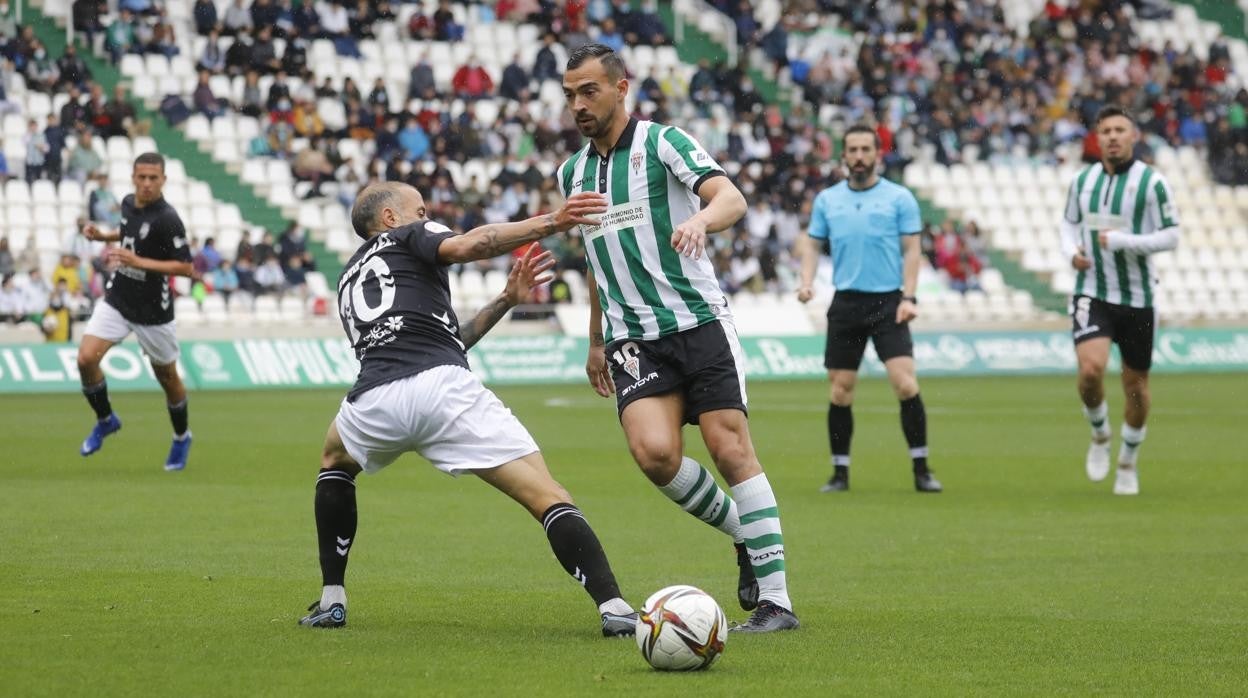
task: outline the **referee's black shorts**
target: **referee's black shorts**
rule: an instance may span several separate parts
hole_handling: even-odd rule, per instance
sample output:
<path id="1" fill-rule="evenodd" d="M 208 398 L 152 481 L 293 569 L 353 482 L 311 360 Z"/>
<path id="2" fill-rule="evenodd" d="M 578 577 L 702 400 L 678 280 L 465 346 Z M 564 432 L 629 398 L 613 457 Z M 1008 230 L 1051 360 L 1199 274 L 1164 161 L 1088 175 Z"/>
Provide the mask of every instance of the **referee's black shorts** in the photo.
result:
<path id="1" fill-rule="evenodd" d="M 869 338 L 873 343 L 878 356 L 882 362 L 901 356 L 913 356 L 913 343 L 908 324 L 897 324 L 896 319 L 897 310 L 902 298 L 902 291 L 876 293 L 849 291 L 837 291 L 827 313 L 827 334 L 824 366 L 830 370 L 858 370 Z"/>

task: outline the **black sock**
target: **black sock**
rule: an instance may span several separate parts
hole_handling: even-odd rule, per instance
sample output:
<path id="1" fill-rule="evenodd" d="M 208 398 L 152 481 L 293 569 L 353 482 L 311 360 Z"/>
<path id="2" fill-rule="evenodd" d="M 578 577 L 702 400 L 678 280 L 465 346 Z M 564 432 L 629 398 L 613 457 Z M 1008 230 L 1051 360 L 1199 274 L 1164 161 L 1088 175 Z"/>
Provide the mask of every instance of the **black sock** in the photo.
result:
<path id="1" fill-rule="evenodd" d="M 913 398 L 900 401 L 900 416 L 902 429 L 909 447 L 915 474 L 922 474 L 928 471 L 927 429 L 925 408 L 920 395 L 916 394 Z"/>
<path id="2" fill-rule="evenodd" d="M 839 406 L 830 402 L 827 415 L 827 426 L 830 445 L 836 477 L 847 477 L 850 458 L 850 449 L 854 427 L 852 406 Z"/>
<path id="3" fill-rule="evenodd" d="M 180 437 L 187 432 L 188 426 L 188 401 L 185 397 L 180 403 L 167 405 L 167 407 L 175 435 Z"/>
<path id="4" fill-rule="evenodd" d="M 350 547 L 354 541 L 357 524 L 357 513 L 354 475 L 338 470 L 324 470 L 318 477 L 316 486 L 315 511 L 323 585 L 343 585 Z"/>
<path id="5" fill-rule="evenodd" d="M 622 596 L 605 554 L 598 539 L 578 508 L 569 503 L 559 503 L 549 508 L 542 516 L 541 521 L 549 540 L 552 550 L 565 570 L 583 585 L 596 604 L 600 605 L 610 600 Z"/>
<path id="6" fill-rule="evenodd" d="M 88 402 L 99 420 L 103 420 L 109 417 L 112 413 L 111 405 L 108 394 L 106 380 L 101 380 L 100 382 L 93 385 L 83 387 L 82 391 Z"/>

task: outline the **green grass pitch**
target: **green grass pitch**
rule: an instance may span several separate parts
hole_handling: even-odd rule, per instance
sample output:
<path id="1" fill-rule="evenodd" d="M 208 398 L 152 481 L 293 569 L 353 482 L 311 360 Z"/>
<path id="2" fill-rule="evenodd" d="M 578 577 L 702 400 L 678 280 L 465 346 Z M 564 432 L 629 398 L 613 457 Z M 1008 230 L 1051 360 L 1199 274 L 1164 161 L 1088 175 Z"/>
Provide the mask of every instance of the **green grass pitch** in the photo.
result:
<path id="1" fill-rule="evenodd" d="M 1248 378 L 1227 376 L 1155 376 L 1155 410 L 1141 457 L 1141 497 L 1121 498 L 1084 478 L 1082 460 L 1087 438 L 1070 377 L 925 380 L 934 467 L 947 488 L 942 496 L 918 495 L 913 489 L 895 402 L 880 380 L 864 381 L 857 396 L 852 493 L 827 496 L 816 491 L 828 474 L 823 383 L 752 384 L 752 433 L 779 500 L 800 631 L 773 636 L 729 638 L 725 656 L 706 674 L 669 676 L 648 670 L 632 642 L 599 638 L 595 608 L 552 558 L 539 525 L 515 505 L 474 478 L 449 479 L 412 454 L 359 485 L 360 527 L 349 570 L 350 626 L 338 632 L 301 629 L 294 622 L 320 590 L 311 504 L 321 438 L 341 396 L 339 391 L 193 394 L 190 414 L 196 441 L 187 472 L 162 472 L 169 430 L 162 401 L 155 393 L 113 396 L 126 427 L 89 460 L 76 455 L 91 418 L 80 396 L 6 396 L 0 402 L 0 541 L 0 692 L 8 696 L 120 695 L 223 696 L 506 695 L 829 695 L 1001 694 L 1242 695 L 1248 682 L 1248 461 L 1242 441 Z M 737 619 L 733 549 L 718 533 L 679 511 L 646 483 L 629 458 L 611 404 L 581 386 L 500 389 L 499 393 L 536 436 L 556 477 L 570 490 L 601 537 L 628 599 L 637 604 L 658 587 L 685 582 L 706 588 Z M 690 454 L 707 461 L 696 431 L 686 430 Z M 1116 430 L 1122 399 L 1109 385 Z"/>

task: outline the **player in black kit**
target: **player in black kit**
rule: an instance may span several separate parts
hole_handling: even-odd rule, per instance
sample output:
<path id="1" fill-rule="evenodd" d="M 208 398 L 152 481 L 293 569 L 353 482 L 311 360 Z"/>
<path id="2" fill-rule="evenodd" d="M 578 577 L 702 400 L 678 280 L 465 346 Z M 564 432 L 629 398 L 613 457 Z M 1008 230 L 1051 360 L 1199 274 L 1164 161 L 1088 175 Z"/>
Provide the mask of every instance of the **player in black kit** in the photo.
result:
<path id="1" fill-rule="evenodd" d="M 119 230 L 108 234 L 89 224 L 82 232 L 90 240 L 120 243 L 106 251 L 109 266 L 115 269 L 107 283 L 104 298 L 96 304 L 79 348 L 78 365 L 84 394 L 98 420 L 79 450 L 84 457 L 99 451 L 105 437 L 121 429 L 122 423 L 112 411 L 104 375 L 99 366 L 108 350 L 133 332 L 150 360 L 155 376 L 165 392 L 174 437 L 165 465 L 167 472 L 185 468 L 191 444 L 191 433 L 188 428 L 187 392 L 176 370 L 179 348 L 175 332 L 174 310 L 167 276 L 192 276 L 193 270 L 184 226 L 176 211 L 163 198 L 162 190 L 165 180 L 165 159 L 157 153 L 143 153 L 135 159 L 132 176 L 135 193 L 124 198 L 121 205 L 122 222 Z"/>
<path id="2" fill-rule="evenodd" d="M 461 328 L 451 304 L 446 266 L 496 256 L 591 220 L 585 217 L 606 211 L 605 199 L 597 193 L 574 194 L 559 211 L 519 222 L 482 226 L 460 236 L 441 224 L 426 220 L 423 199 L 414 187 L 393 182 L 372 185 L 358 195 L 351 216 L 355 232 L 366 240 L 347 265 L 338 284 L 339 313 L 361 364 L 360 374 L 328 430 L 316 487 L 315 510 L 323 585 L 322 598 L 311 605 L 302 625 L 325 628 L 345 625 L 347 605 L 344 583 L 348 554 L 355 541 L 357 518 L 354 478 L 361 472 L 375 473 L 406 452 L 416 452 L 450 475 L 469 471 L 517 501 L 542 523 L 554 554 L 566 571 L 582 584 L 598 606 L 604 637 L 632 635 L 637 613 L 623 599 L 599 540 L 566 491 L 552 478 L 536 444 L 520 422 L 469 369 L 466 351 L 534 287 L 550 279 L 541 275 L 553 265 L 549 253 L 535 254 L 532 247 L 511 271 L 505 291 Z"/>

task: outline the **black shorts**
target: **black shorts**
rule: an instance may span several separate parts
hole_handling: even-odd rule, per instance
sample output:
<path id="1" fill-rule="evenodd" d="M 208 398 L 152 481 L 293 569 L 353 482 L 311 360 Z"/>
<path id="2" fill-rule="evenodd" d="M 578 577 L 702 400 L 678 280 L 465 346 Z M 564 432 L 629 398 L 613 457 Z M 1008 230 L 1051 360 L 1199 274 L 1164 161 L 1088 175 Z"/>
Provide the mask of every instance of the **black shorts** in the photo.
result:
<path id="1" fill-rule="evenodd" d="M 1105 337 L 1118 345 L 1123 364 L 1138 371 L 1148 371 L 1151 367 L 1156 325 L 1156 311 L 1152 308 L 1140 308 L 1110 303 L 1086 296 L 1079 295 L 1072 298 L 1070 312 L 1072 320 L 1072 335 L 1075 345 L 1092 338 Z"/>
<path id="2" fill-rule="evenodd" d="M 898 324 L 895 318 L 902 297 L 901 291 L 878 293 L 850 291 L 837 291 L 827 313 L 827 334 L 824 366 L 831 370 L 857 370 L 860 366 L 868 338 L 873 342 L 878 357 L 883 361 L 902 356 L 913 356 L 913 343 L 908 324 Z"/>
<path id="3" fill-rule="evenodd" d="M 746 413 L 745 374 L 744 358 L 731 321 L 708 322 L 695 328 L 653 340 L 625 339 L 611 342 L 605 349 L 616 389 L 618 414 L 622 414 L 625 407 L 638 399 L 676 392 L 684 396 L 684 423 L 697 424 L 700 414 L 721 409 L 737 409 Z"/>

